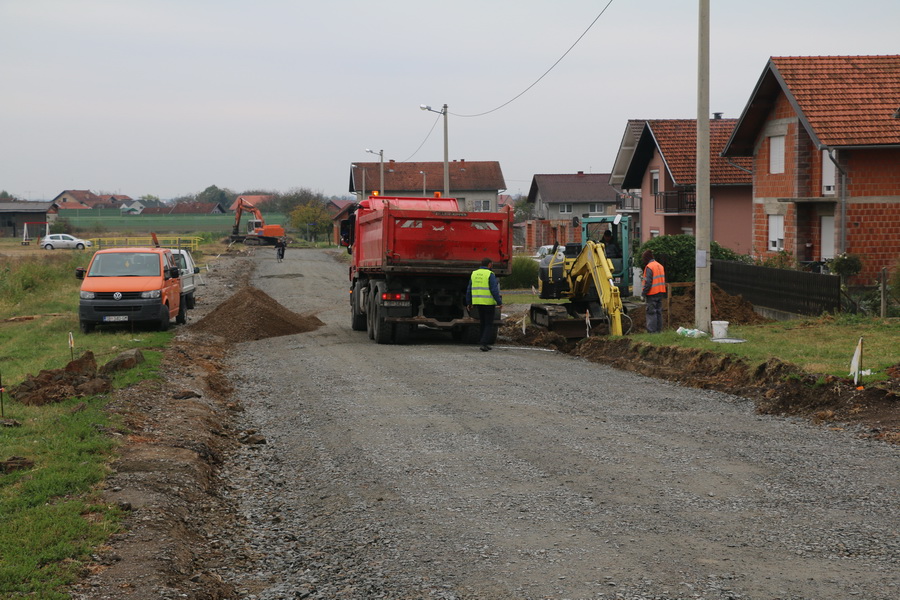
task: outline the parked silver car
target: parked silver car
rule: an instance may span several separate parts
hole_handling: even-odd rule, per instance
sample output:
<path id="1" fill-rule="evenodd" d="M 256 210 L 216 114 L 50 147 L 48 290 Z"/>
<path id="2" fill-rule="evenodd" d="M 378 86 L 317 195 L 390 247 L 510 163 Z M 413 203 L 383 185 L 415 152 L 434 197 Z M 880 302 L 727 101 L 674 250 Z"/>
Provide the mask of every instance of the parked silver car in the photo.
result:
<path id="1" fill-rule="evenodd" d="M 92 241 L 77 238 L 68 234 L 51 234 L 42 238 L 40 245 L 43 249 L 50 250 L 61 248 L 83 249 L 92 246 Z"/>

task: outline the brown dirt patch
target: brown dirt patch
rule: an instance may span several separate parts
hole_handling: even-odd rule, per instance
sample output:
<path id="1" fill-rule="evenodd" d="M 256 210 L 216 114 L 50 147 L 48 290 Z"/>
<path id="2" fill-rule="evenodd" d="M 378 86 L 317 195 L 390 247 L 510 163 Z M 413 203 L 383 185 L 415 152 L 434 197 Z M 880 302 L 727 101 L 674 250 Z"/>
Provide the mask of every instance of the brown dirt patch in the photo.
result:
<path id="1" fill-rule="evenodd" d="M 300 315 L 287 309 L 263 291 L 251 286 L 242 288 L 198 322 L 190 327 L 194 330 L 213 334 L 223 337 L 230 342 L 238 342 L 263 339 L 312 331 L 323 325 L 322 321 L 313 315 Z"/>
<path id="2" fill-rule="evenodd" d="M 728 294 L 717 285 L 713 283 L 711 287 L 712 293 L 711 312 L 712 320 L 724 320 L 734 325 L 749 325 L 769 322 L 769 320 L 755 312 L 752 304 L 744 300 L 742 296 L 736 296 Z M 692 286 L 684 288 L 676 288 L 675 292 L 668 300 L 663 302 L 663 313 L 664 325 L 669 328 L 687 327 L 692 328 L 695 322 L 695 288 Z M 646 332 L 646 319 L 644 307 L 640 306 L 629 313 L 633 322 L 632 333 Z"/>

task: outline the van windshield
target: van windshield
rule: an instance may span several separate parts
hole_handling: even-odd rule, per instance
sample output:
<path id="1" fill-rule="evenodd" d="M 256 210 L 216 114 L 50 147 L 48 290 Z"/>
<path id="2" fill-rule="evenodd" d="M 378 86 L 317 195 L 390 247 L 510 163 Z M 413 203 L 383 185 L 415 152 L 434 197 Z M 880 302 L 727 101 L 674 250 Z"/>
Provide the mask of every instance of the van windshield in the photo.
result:
<path id="1" fill-rule="evenodd" d="M 136 277 L 147 276 L 160 276 L 160 266 L 159 255 L 152 253 L 128 252 L 117 252 L 106 254 L 96 254 L 87 276 L 94 277 L 109 277 L 132 276 Z"/>

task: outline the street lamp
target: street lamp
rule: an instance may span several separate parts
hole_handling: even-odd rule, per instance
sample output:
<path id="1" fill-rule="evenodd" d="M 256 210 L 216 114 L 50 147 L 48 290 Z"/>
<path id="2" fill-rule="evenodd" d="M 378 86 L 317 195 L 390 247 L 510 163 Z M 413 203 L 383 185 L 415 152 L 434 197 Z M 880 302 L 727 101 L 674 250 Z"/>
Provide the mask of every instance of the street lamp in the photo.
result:
<path id="1" fill-rule="evenodd" d="M 426 194 L 426 172 L 424 171 L 420 171 L 420 173 L 423 177 L 423 190 L 422 192 L 423 198 Z"/>
<path id="2" fill-rule="evenodd" d="M 431 106 L 422 104 L 419 108 L 424 111 L 428 111 L 443 115 L 444 119 L 443 126 L 444 124 L 444 196 L 449 198 L 449 163 L 448 140 L 448 105 L 445 103 L 440 111 L 434 110 Z"/>
<path id="3" fill-rule="evenodd" d="M 384 197 L 384 172 L 383 153 L 383 149 L 376 152 L 376 151 L 370 149 L 366 149 L 366 152 L 369 153 L 379 155 L 380 159 L 380 195 Z"/>

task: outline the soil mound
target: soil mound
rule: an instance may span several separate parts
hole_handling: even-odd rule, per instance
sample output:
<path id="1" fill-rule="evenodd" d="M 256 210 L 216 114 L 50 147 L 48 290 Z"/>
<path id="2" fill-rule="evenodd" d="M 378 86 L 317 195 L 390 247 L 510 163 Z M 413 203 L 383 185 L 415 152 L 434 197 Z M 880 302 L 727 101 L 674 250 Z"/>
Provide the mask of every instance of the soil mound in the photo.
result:
<path id="1" fill-rule="evenodd" d="M 300 315 L 289 310 L 258 288 L 248 286 L 241 289 L 199 321 L 191 326 L 191 329 L 220 336 L 231 342 L 249 341 L 313 331 L 325 324 L 313 315 Z"/>
<path id="2" fill-rule="evenodd" d="M 712 320 L 724 320 L 733 325 L 749 325 L 769 322 L 769 320 L 755 312 L 752 304 L 739 295 L 735 296 L 727 293 L 715 284 L 711 284 L 712 296 L 711 310 Z M 691 286 L 686 288 L 676 289 L 676 292 L 683 291 L 663 302 L 663 315 L 664 323 L 667 328 L 676 329 L 680 327 L 693 328 L 695 320 L 695 288 Z M 641 306 L 628 313 L 633 322 L 632 333 L 646 332 L 645 306 Z"/>
<path id="3" fill-rule="evenodd" d="M 62 369 L 42 370 L 36 375 L 28 375 L 22 383 L 10 389 L 10 395 L 22 404 L 38 406 L 61 402 L 69 398 L 105 393 L 111 391 L 111 382 L 109 378 L 99 374 L 95 357 L 91 351 L 86 351 L 81 357 L 70 362 Z"/>

